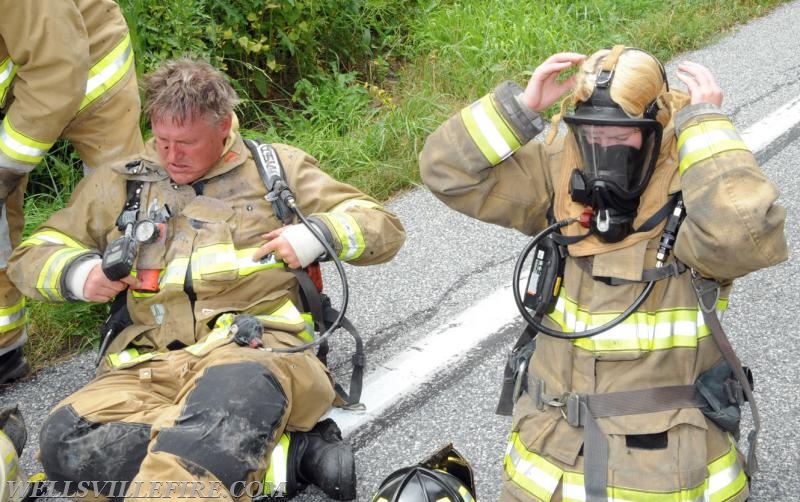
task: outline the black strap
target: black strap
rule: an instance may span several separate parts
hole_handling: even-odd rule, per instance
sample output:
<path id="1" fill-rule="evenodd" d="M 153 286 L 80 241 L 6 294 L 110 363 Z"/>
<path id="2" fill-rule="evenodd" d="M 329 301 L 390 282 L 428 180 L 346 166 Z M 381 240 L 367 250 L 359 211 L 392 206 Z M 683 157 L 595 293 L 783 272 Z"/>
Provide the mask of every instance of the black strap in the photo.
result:
<path id="1" fill-rule="evenodd" d="M 705 322 L 711 331 L 713 337 L 722 355 L 731 367 L 733 372 L 736 377 L 749 404 L 752 416 L 753 428 L 748 435 L 748 452 L 745 467 L 746 474 L 750 477 L 758 470 L 756 452 L 758 435 L 760 428 L 761 422 L 750 380 L 734 350 L 721 324 L 715 307 L 719 297 L 719 282 L 704 278 L 692 270 L 692 281 L 700 303 L 700 308 Z"/>
<path id="2" fill-rule="evenodd" d="M 518 391 L 522 389 L 527 372 L 527 367 L 535 349 L 535 339 L 538 333 L 530 324 L 526 322 L 526 326 L 509 354 L 504 371 L 501 394 L 495 411 L 496 415 L 511 416 L 516 401 L 519 396 Z M 542 318 L 544 314 L 537 314 L 538 320 Z"/>
<path id="3" fill-rule="evenodd" d="M 285 181 L 285 172 L 278 156 L 274 149 L 270 144 L 262 143 L 258 141 L 246 139 L 244 142 L 250 150 L 261 178 L 268 191 L 267 199 L 271 202 L 275 216 L 285 224 L 291 223 L 293 219 L 293 214 L 280 195 L 280 193 L 289 188 Z"/>
<path id="4" fill-rule="evenodd" d="M 293 270 L 298 281 L 304 309 L 312 314 L 315 324 L 315 328 L 320 332 L 324 332 L 327 326 L 333 325 L 340 312 L 333 307 L 328 296 L 320 292 L 305 270 Z M 362 340 L 354 325 L 344 316 L 340 321 L 339 325 L 353 337 L 355 344 L 355 350 L 352 360 L 353 368 L 350 381 L 349 393 L 338 382 L 334 384 L 337 393 L 347 404 L 347 408 L 355 409 L 364 406 L 359 403 L 362 390 L 363 376 L 365 365 L 365 357 Z M 318 347 L 317 357 L 326 365 L 329 347 L 326 339 Z"/>
<path id="5" fill-rule="evenodd" d="M 646 232 L 651 230 L 654 228 L 671 213 L 681 198 L 682 194 L 681 192 L 677 192 L 672 194 L 666 203 L 640 226 L 635 232 Z"/>

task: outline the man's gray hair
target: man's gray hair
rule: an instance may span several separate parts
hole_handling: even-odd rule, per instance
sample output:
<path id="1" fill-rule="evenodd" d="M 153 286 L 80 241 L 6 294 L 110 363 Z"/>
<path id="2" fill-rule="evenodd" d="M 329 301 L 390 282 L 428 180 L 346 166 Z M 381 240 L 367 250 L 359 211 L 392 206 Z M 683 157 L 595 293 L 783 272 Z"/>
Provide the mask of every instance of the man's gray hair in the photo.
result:
<path id="1" fill-rule="evenodd" d="M 216 124 L 225 117 L 229 116 L 240 101 L 235 91 L 222 72 L 206 62 L 189 58 L 182 58 L 167 61 L 152 73 L 144 77 L 144 114 L 152 121 L 168 120 L 180 124 L 202 118 Z"/>

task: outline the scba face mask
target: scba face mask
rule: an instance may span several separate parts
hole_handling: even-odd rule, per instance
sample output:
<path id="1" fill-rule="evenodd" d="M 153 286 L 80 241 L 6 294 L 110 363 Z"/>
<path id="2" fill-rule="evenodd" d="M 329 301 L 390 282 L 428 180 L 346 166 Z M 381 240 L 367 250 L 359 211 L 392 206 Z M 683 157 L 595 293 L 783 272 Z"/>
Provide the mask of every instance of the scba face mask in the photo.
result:
<path id="1" fill-rule="evenodd" d="M 594 92 L 587 101 L 578 105 L 574 113 L 563 117 L 576 141 L 582 160 L 582 167 L 574 170 L 570 180 L 571 200 L 591 207 L 593 212 L 590 222 L 591 231 L 603 241 L 610 243 L 618 242 L 634 232 L 633 225 L 641 197 L 654 171 L 661 145 L 662 127 L 654 118 L 658 108 L 654 100 L 646 109 L 642 118 L 630 118 L 610 97 L 610 87 L 613 76 L 613 66 L 611 70 L 602 69 L 598 75 Z"/>

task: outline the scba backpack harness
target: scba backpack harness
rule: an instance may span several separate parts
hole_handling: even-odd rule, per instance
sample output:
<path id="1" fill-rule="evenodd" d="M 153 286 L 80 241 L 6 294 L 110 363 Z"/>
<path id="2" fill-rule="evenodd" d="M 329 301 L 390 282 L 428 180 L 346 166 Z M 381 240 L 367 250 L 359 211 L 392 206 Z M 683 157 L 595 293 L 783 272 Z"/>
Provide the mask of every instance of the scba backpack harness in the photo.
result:
<path id="1" fill-rule="evenodd" d="M 303 269 L 291 269 L 298 281 L 304 310 L 312 315 L 316 334 L 313 342 L 289 349 L 271 349 L 277 352 L 297 352 L 317 346 L 317 357 L 327 366 L 329 349 L 328 337 L 339 328 L 346 330 L 354 340 L 354 353 L 351 359 L 352 367 L 349 391 L 336 381 L 335 388 L 346 409 L 365 409 L 360 401 L 366 360 L 361 336 L 355 327 L 345 316 L 348 295 L 346 275 L 335 252 L 316 228 L 306 220 L 294 203 L 294 196 L 285 180 L 285 173 L 277 154 L 271 145 L 253 140 L 245 140 L 258 169 L 259 174 L 267 189 L 266 199 L 271 203 L 274 214 L 284 225 L 292 224 L 296 217 L 304 223 L 326 249 L 325 258 L 333 261 L 340 276 L 342 288 L 342 300 L 340 308 L 334 308 L 328 295 L 324 293 L 321 268 L 318 261 Z M 140 201 L 144 181 L 130 179 L 127 183 L 127 201 L 117 221 L 117 227 L 124 235 L 110 244 L 103 258 L 105 272 L 119 278 L 127 276 L 132 270 L 135 251 L 131 228 L 139 221 Z M 110 344 L 122 330 L 132 323 L 127 307 L 127 292 L 123 291 L 115 297 L 110 306 L 109 315 L 100 327 L 101 342 L 97 364 L 101 361 Z M 244 318 L 252 316 L 240 315 L 234 323 L 240 329 L 245 326 L 252 327 Z"/>
<path id="2" fill-rule="evenodd" d="M 611 285 L 639 282 L 647 283 L 642 292 L 624 312 L 607 324 L 576 333 L 565 333 L 542 325 L 543 316 L 553 312 L 561 285 L 569 240 L 555 232 L 560 228 L 575 221 L 570 219 L 554 223 L 532 238 L 518 259 L 512 283 L 516 304 L 528 324 L 510 352 L 506 366 L 501 394 L 496 413 L 502 415 L 511 415 L 516 401 L 523 390 L 530 395 L 538 409 L 543 410 L 547 406 L 560 406 L 569 425 L 584 428 L 584 473 L 587 501 L 606 500 L 608 449 L 607 438 L 597 425 L 596 418 L 638 414 L 682 408 L 697 408 L 710 420 L 739 440 L 741 408 L 745 401 L 750 405 L 753 427 L 748 436 L 748 448 L 745 472 L 750 478 L 757 470 L 756 450 L 760 419 L 752 391 L 752 374 L 738 359 L 719 320 L 716 309 L 721 284 L 715 280 L 704 278 L 677 259 L 667 265 L 665 261 L 674 244 L 681 223 L 685 214 L 681 194 L 677 192 L 668 203 L 643 225 L 651 226 L 667 217 L 657 254 L 657 267 L 643 270 L 642 281 L 632 281 L 614 278 L 597 278 Z M 679 275 L 687 271 L 691 272 L 691 281 L 699 302 L 701 313 L 723 358 L 720 362 L 699 376 L 694 384 L 598 394 L 548 395 L 541 379 L 527 377 L 527 370 L 539 333 L 570 340 L 592 336 L 619 324 L 643 303 L 656 281 Z M 533 262 L 523 298 L 519 288 L 522 266 L 532 253 Z M 577 258 L 580 267 L 591 273 L 591 262 Z"/>

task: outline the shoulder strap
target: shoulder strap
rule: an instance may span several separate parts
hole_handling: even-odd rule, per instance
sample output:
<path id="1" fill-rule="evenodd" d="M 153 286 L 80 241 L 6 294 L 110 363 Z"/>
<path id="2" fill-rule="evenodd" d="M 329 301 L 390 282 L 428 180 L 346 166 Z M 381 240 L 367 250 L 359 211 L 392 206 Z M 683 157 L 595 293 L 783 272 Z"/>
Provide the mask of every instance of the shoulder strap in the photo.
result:
<path id="1" fill-rule="evenodd" d="M 740 385 L 745 398 L 749 405 L 752 417 L 753 428 L 748 435 L 748 445 L 747 459 L 745 465 L 745 471 L 750 478 L 758 469 L 756 453 L 758 435 L 761 422 L 755 399 L 750 381 L 721 324 L 717 313 L 716 306 L 719 295 L 719 282 L 709 279 L 703 278 L 692 269 L 692 282 L 699 300 L 701 310 L 705 323 L 709 328 L 716 343 L 723 357 L 730 366 Z"/>
<path id="2" fill-rule="evenodd" d="M 280 192 L 288 188 L 285 178 L 285 173 L 278 156 L 273 147 L 269 144 L 254 140 L 245 139 L 244 142 L 250 150 L 257 167 L 260 176 L 268 191 L 267 199 L 271 202 L 275 216 L 285 224 L 291 223 L 293 219 L 293 214 L 280 195 Z"/>
<path id="3" fill-rule="evenodd" d="M 285 224 L 292 223 L 293 214 L 282 197 L 282 192 L 290 190 L 285 180 L 285 172 L 276 151 L 271 145 L 255 140 L 245 139 L 245 143 L 251 152 L 260 176 L 268 191 L 267 199 L 271 202 L 275 216 Z M 321 287 L 316 285 L 305 269 L 292 270 L 298 281 L 304 309 L 312 314 L 317 331 L 324 332 L 327 326 L 332 324 L 338 316 L 339 312 L 331 306 L 328 296 L 321 292 Z M 365 359 L 361 337 L 350 321 L 346 317 L 341 319 L 340 324 L 353 337 L 355 344 L 355 353 L 352 358 L 353 370 L 351 376 L 349 394 L 339 383 L 335 384 L 336 391 L 345 402 L 348 409 L 364 408 L 359 402 L 361 394 Z M 328 344 L 326 340 L 319 345 L 317 357 L 327 365 Z"/>

